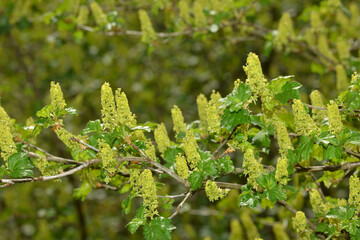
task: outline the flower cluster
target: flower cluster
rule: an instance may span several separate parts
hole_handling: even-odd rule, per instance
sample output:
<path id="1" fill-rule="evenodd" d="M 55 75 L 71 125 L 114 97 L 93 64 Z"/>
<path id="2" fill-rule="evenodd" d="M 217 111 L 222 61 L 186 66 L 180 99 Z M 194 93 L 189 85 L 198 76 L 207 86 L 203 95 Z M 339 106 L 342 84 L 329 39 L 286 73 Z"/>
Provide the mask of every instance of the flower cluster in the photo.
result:
<path id="1" fill-rule="evenodd" d="M 185 140 L 183 144 L 183 148 L 187 157 L 188 162 L 192 170 L 197 168 L 197 165 L 200 160 L 200 155 L 197 150 L 198 149 L 198 145 L 194 135 L 190 130 L 186 132 L 186 135 Z"/>
<path id="2" fill-rule="evenodd" d="M 293 24 L 291 17 L 289 13 L 284 13 L 280 19 L 278 29 L 278 34 L 275 40 L 275 44 L 280 48 L 288 44 L 288 38 L 293 38 L 295 35 L 294 31 Z"/>
<path id="3" fill-rule="evenodd" d="M 207 196 L 211 202 L 213 202 L 217 200 L 221 199 L 225 196 L 226 196 L 229 191 L 229 189 L 222 189 L 218 187 L 217 187 L 216 183 L 210 180 L 209 179 L 206 183 L 205 187 L 205 191 Z"/>
<path id="4" fill-rule="evenodd" d="M 156 32 L 155 32 L 151 23 L 151 21 L 146 11 L 144 10 L 139 10 L 139 12 L 138 12 L 141 24 L 142 38 L 141 40 L 145 43 L 150 43 L 155 40 L 156 40 L 157 37 Z"/>
<path id="5" fill-rule="evenodd" d="M 180 0 L 179 3 L 180 16 L 184 21 L 185 19 L 186 23 L 190 23 L 191 22 L 190 9 L 189 4 L 188 6 L 188 1 L 184 0 Z"/>
<path id="6" fill-rule="evenodd" d="M 98 143 L 100 152 L 100 156 L 102 160 L 102 164 L 103 168 L 110 176 L 114 174 L 116 171 L 117 160 L 116 159 L 113 151 L 109 145 L 102 139 L 98 141 Z M 108 175 L 105 181 L 107 182 L 109 181 L 109 177 Z"/>
<path id="7" fill-rule="evenodd" d="M 329 47 L 327 38 L 328 37 L 321 33 L 318 39 L 318 43 L 317 45 L 319 52 L 327 58 L 335 62 L 337 62 L 336 59 L 331 50 Z"/>
<path id="8" fill-rule="evenodd" d="M 200 125 L 203 129 L 207 130 L 207 108 L 208 102 L 206 97 L 202 94 L 200 94 L 197 98 L 196 103 L 197 101 L 198 112 L 200 121 Z"/>
<path id="9" fill-rule="evenodd" d="M 90 7 L 92 12 L 95 19 L 96 24 L 102 27 L 103 26 L 106 24 L 107 24 L 107 17 L 106 15 L 96 1 L 92 1 L 90 4 Z"/>
<path id="10" fill-rule="evenodd" d="M 358 213 L 359 211 L 360 213 L 360 181 L 358 177 L 354 175 L 353 174 L 350 178 L 349 183 L 349 194 L 348 203 L 355 206 Z"/>
<path id="11" fill-rule="evenodd" d="M 210 100 L 207 105 L 206 111 L 207 115 L 208 131 L 211 133 L 219 133 L 220 131 L 221 116 L 223 112 L 221 108 L 221 103 L 220 101 L 221 97 L 220 93 L 213 91 L 210 97 Z"/>
<path id="12" fill-rule="evenodd" d="M 314 189 L 312 189 L 309 191 L 310 199 L 310 203 L 312 207 L 314 212 L 317 213 L 322 213 L 326 212 L 327 208 L 327 207 L 324 202 L 318 190 Z"/>
<path id="13" fill-rule="evenodd" d="M 314 132 L 318 132 L 319 130 L 313 119 L 305 112 L 304 106 L 300 100 L 295 99 L 293 104 L 292 106 L 294 117 L 294 121 L 296 132 L 299 134 L 309 136 Z"/>
<path id="14" fill-rule="evenodd" d="M 17 152 L 15 144 L 13 140 L 13 137 L 11 133 L 11 129 L 12 123 L 10 118 L 2 107 L 0 105 L 0 140 L 1 156 L 4 160 L 7 167 L 8 163 L 8 161 L 7 161 L 9 157 Z"/>
<path id="15" fill-rule="evenodd" d="M 258 239 L 260 236 L 256 226 L 253 221 L 250 214 L 250 210 L 246 209 L 248 210 L 243 210 L 241 214 L 240 215 L 240 219 L 243 225 L 246 230 L 247 239 Z"/>
<path id="16" fill-rule="evenodd" d="M 277 122 L 276 126 L 275 124 L 276 129 L 277 139 L 279 147 L 280 153 L 281 155 L 285 157 L 287 155 L 288 151 L 289 150 L 293 150 L 293 147 L 289 137 L 288 132 L 284 123 L 280 122 Z"/>
<path id="17" fill-rule="evenodd" d="M 139 179 L 138 181 L 141 186 L 140 187 L 140 191 L 142 195 L 143 199 L 143 204 L 145 208 L 145 216 L 148 217 L 153 218 L 153 216 L 158 214 L 157 208 L 158 206 L 157 195 L 157 191 L 156 186 L 151 170 L 147 169 L 145 169 L 140 175 Z"/>
<path id="18" fill-rule="evenodd" d="M 313 91 L 312 91 L 310 95 L 311 104 L 314 106 L 319 107 L 324 107 L 323 101 L 320 92 L 317 90 Z M 321 123 L 322 120 L 327 117 L 326 115 L 326 111 L 314 108 L 313 110 L 312 108 L 312 117 L 316 123 Z"/>
<path id="19" fill-rule="evenodd" d="M 156 152 L 154 144 L 149 140 L 147 141 L 146 142 L 146 148 L 145 153 L 148 157 L 154 161 L 156 161 Z"/>
<path id="20" fill-rule="evenodd" d="M 273 230 L 274 236 L 275 234 L 275 239 L 288 240 L 290 239 L 285 230 L 284 229 L 283 225 L 282 224 L 277 222 L 278 223 L 274 223 Z"/>
<path id="21" fill-rule="evenodd" d="M 155 141 L 160 152 L 160 153 L 164 154 L 166 150 L 170 147 L 170 141 L 165 125 L 162 123 L 157 126 L 157 127 L 154 131 L 154 135 Z"/>
<path id="22" fill-rule="evenodd" d="M 117 114 L 119 123 L 122 124 L 124 124 L 130 127 L 135 127 L 137 122 L 136 121 L 135 115 L 130 111 L 130 106 L 129 108 L 128 100 L 124 92 L 121 92 L 121 89 L 117 89 L 115 93 L 115 98 Z"/>
<path id="23" fill-rule="evenodd" d="M 261 176 L 262 173 L 264 172 L 263 165 L 255 158 L 254 153 L 252 149 L 247 149 L 244 155 L 244 159 L 243 163 L 244 173 L 245 175 L 249 175 L 248 176 L 247 182 L 251 184 L 253 188 L 258 189 L 259 187 L 258 183 L 257 183 L 256 179 Z"/>
<path id="24" fill-rule="evenodd" d="M 287 179 L 286 177 L 288 176 L 287 163 L 287 158 L 285 157 L 280 157 L 277 162 L 275 175 L 275 179 L 281 184 L 287 185 Z"/>
<path id="25" fill-rule="evenodd" d="M 347 89 L 349 84 L 348 83 L 347 75 L 345 70 L 343 66 L 341 64 L 337 64 L 335 69 L 336 71 L 336 85 L 338 92 L 343 91 Z"/>
<path id="26" fill-rule="evenodd" d="M 327 110 L 329 126 L 329 131 L 334 134 L 339 134 L 343 129 L 343 122 L 342 124 L 340 113 L 337 105 L 334 101 L 330 101 L 330 102 L 327 106 Z"/>
<path id="27" fill-rule="evenodd" d="M 66 105 L 61 88 L 59 84 L 60 83 L 57 83 L 51 82 L 50 93 L 51 101 L 51 105 L 52 105 L 54 109 L 63 110 L 66 106 Z"/>
<path id="28" fill-rule="evenodd" d="M 306 222 L 306 217 L 303 211 L 297 211 L 295 217 L 293 219 L 293 225 L 294 229 L 298 232 L 301 232 L 305 231 L 307 223 Z"/>
<path id="29" fill-rule="evenodd" d="M 261 64 L 257 55 L 253 53 L 249 53 L 246 66 L 243 67 L 245 72 L 247 76 L 246 83 L 251 89 L 251 92 L 255 95 L 262 96 L 263 93 L 266 86 L 267 81 L 264 76 L 262 71 Z"/>
<path id="30" fill-rule="evenodd" d="M 87 24 L 88 20 L 89 11 L 87 6 L 80 6 L 78 15 L 77 20 L 78 21 L 76 21 L 78 25 L 83 26 Z"/>
<path id="31" fill-rule="evenodd" d="M 351 46 L 350 46 L 349 42 L 342 38 L 336 41 L 336 46 L 337 52 L 341 61 L 346 61 L 351 56 L 350 49 Z"/>
<path id="32" fill-rule="evenodd" d="M 193 5 L 194 23 L 196 27 L 205 27 L 207 24 L 207 20 L 205 15 L 203 11 L 203 6 L 200 0 L 196 0 Z"/>
<path id="33" fill-rule="evenodd" d="M 179 153 L 176 157 L 176 165 L 177 173 L 181 178 L 186 179 L 189 177 L 189 170 L 187 164 L 187 162 L 184 156 L 183 156 Z"/>
<path id="34" fill-rule="evenodd" d="M 117 124 L 118 119 L 118 115 L 115 106 L 114 96 L 111 88 L 109 83 L 104 83 L 101 88 L 101 102 L 102 108 L 101 112 L 102 116 L 102 121 L 104 125 L 104 127 L 113 130 Z"/>
<path id="35" fill-rule="evenodd" d="M 173 122 L 174 126 L 173 128 L 176 134 L 179 134 L 181 132 L 186 132 L 186 124 L 184 123 L 184 119 L 181 110 L 175 105 L 174 105 L 171 111 L 172 117 Z"/>
<path id="36" fill-rule="evenodd" d="M 79 148 L 79 145 L 71 139 L 75 136 L 64 128 L 62 127 L 57 127 L 54 132 L 55 132 L 57 136 L 65 145 L 67 147 L 72 150 L 75 150 Z"/>

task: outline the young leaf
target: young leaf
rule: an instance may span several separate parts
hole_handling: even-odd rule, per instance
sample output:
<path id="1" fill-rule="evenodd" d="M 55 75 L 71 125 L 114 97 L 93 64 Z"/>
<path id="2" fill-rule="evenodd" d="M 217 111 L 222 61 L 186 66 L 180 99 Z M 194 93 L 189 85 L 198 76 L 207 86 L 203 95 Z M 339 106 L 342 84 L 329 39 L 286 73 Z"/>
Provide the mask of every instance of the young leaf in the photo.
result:
<path id="1" fill-rule="evenodd" d="M 148 225 L 147 223 L 144 227 L 144 235 L 147 240 L 171 240 L 171 231 L 177 228 L 171 224 L 171 220 L 167 218 L 159 217 L 155 217 L 157 218 L 152 219 Z"/>
<path id="2" fill-rule="evenodd" d="M 343 150 L 342 146 L 336 146 L 329 145 L 327 149 L 325 150 L 324 155 L 324 159 L 329 159 L 334 161 L 335 162 L 339 162 L 341 159 L 341 154 Z"/>
<path id="3" fill-rule="evenodd" d="M 190 183 L 191 189 L 194 190 L 195 190 L 201 187 L 203 183 L 204 179 L 204 177 L 202 173 L 195 171 L 191 173 L 188 179 Z"/>
<path id="4" fill-rule="evenodd" d="M 140 226 L 145 224 L 145 221 L 139 218 L 136 217 L 132 219 L 131 222 L 130 222 L 124 227 L 128 228 L 129 231 L 133 234 L 135 233 Z"/>
<path id="5" fill-rule="evenodd" d="M 281 89 L 281 93 L 276 94 L 275 97 L 277 99 L 282 103 L 285 104 L 291 99 L 300 99 L 300 94 L 298 89 L 302 86 L 300 83 L 296 82 L 287 82 L 283 85 Z"/>
<path id="6" fill-rule="evenodd" d="M 169 167 L 173 165 L 175 161 L 176 157 L 178 154 L 179 153 L 183 153 L 183 150 L 175 146 L 172 146 L 166 150 L 164 154 L 164 158 L 167 163 L 166 165 L 165 163 L 165 167 Z"/>
<path id="7" fill-rule="evenodd" d="M 28 177 L 33 176 L 33 166 L 28 158 L 26 153 L 16 153 L 12 155 L 8 158 L 9 164 L 10 176 L 15 178 Z"/>
<path id="8" fill-rule="evenodd" d="M 249 111 L 245 109 L 241 109 L 240 111 L 236 112 L 232 112 L 228 109 L 225 109 L 224 113 L 221 120 L 221 126 L 224 127 L 230 132 L 237 126 L 241 124 L 243 124 L 249 122 Z"/>
<path id="9" fill-rule="evenodd" d="M 96 120 L 94 121 L 89 121 L 87 124 L 85 129 L 83 131 L 82 129 L 82 134 L 97 133 L 101 133 L 101 124 L 100 120 Z"/>
<path id="10" fill-rule="evenodd" d="M 303 159 L 305 160 L 309 158 L 310 155 L 313 151 L 313 146 L 314 144 L 312 138 L 309 138 L 303 135 L 304 136 L 300 136 L 300 142 L 296 150 L 296 153 L 298 162 L 299 162 Z"/>
<path id="11" fill-rule="evenodd" d="M 250 87 L 242 83 L 240 83 L 238 87 L 232 91 L 229 95 L 219 101 L 223 102 L 223 106 L 228 107 L 229 107 L 230 112 L 235 112 L 239 111 L 242 107 L 245 101 L 249 99 L 252 93 Z"/>
<path id="12" fill-rule="evenodd" d="M 261 130 L 253 137 L 252 142 L 254 144 L 258 146 L 269 147 L 270 147 L 270 140 L 268 132 L 266 131 Z"/>
<path id="13" fill-rule="evenodd" d="M 235 168 L 233 162 L 229 156 L 225 156 L 225 157 L 220 158 L 217 160 L 218 168 L 220 172 L 224 172 L 228 174 L 228 173 L 233 172 Z"/>

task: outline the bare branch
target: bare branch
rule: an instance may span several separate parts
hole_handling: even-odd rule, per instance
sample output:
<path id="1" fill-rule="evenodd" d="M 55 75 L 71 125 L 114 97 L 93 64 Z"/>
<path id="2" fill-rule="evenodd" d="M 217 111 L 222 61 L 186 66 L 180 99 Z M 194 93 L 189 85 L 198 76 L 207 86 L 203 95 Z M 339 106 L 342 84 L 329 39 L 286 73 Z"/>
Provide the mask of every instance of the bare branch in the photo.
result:
<path id="1" fill-rule="evenodd" d="M 213 152 L 212 157 L 214 159 L 220 150 L 231 138 L 236 131 L 238 127 L 237 125 L 232 131 L 228 137 L 221 143 L 217 149 Z"/>
<path id="2" fill-rule="evenodd" d="M 192 193 L 193 192 L 189 191 L 184 198 L 181 203 L 177 206 L 176 210 L 169 218 L 169 219 L 173 219 L 179 212 L 180 210 L 183 206 L 186 201 L 192 194 Z"/>
<path id="3" fill-rule="evenodd" d="M 97 152 L 100 152 L 100 150 L 92 146 L 81 140 L 74 137 L 73 137 L 70 139 L 81 144 L 87 147 L 88 148 L 93 150 Z"/>

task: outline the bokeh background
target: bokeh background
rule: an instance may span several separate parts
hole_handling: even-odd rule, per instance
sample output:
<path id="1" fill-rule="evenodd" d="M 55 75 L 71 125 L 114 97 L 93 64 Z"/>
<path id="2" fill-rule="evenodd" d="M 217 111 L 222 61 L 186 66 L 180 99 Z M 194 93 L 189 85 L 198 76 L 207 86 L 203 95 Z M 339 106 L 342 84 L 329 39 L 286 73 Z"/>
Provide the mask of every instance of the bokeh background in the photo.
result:
<path id="1" fill-rule="evenodd" d="M 281 75 L 292 75 L 304 86 L 301 90 L 303 100 L 307 101 L 310 90 L 319 89 L 326 98 L 337 96 L 336 82 L 341 74 L 335 70 L 340 64 L 345 70 L 347 80 L 359 66 L 359 40 L 357 35 L 360 24 L 360 5 L 358 1 L 260 0 L 195 1 L 201 4 L 206 23 L 201 25 L 195 21 L 197 13 L 192 8 L 194 1 L 186 1 L 190 7 L 190 23 L 182 19 L 179 1 L 161 0 L 144 1 L 96 0 L 108 20 L 104 25 L 99 24 L 90 3 L 94 1 L 76 0 L 53 1 L 35 0 L 1 0 L 0 5 L 0 88 L 1 106 L 19 123 L 23 123 L 49 102 L 49 87 L 51 81 L 59 82 L 68 105 L 77 109 L 78 116 L 66 119 L 67 128 L 77 134 L 83 129 L 88 121 L 100 118 L 100 86 L 108 81 L 114 89 L 121 88 L 127 95 L 132 110 L 137 116 L 138 122 L 164 122 L 171 134 L 172 128 L 170 110 L 175 103 L 181 108 L 187 124 L 197 119 L 196 98 L 202 92 L 208 97 L 213 89 L 225 96 L 233 88 L 234 79 L 247 79 L 242 68 L 250 51 L 259 54 L 265 76 L 270 80 Z M 72 198 L 73 189 L 80 185 L 77 175 L 58 182 L 21 184 L 0 190 L 0 239 L 143 239 L 141 232 L 131 236 L 124 226 L 131 218 L 122 213 L 121 202 L 125 197 L 116 192 L 96 189 L 83 201 Z M 184 212 L 173 221 L 177 229 L 174 234 L 174 239 L 228 239 L 236 227 L 239 210 L 236 205 L 237 194 L 233 191 L 228 197 L 218 203 L 210 204 L 203 194 L 198 194 L 189 201 L 191 205 L 185 205 Z M 184 35 L 172 37 L 159 37 L 150 41 L 141 41 L 142 30 L 138 15 L 140 9 L 147 10 L 154 30 L 161 33 L 188 32 Z M 39 135 L 38 145 L 56 155 L 67 156 L 66 149 L 51 133 Z M 277 44 L 279 21 L 285 11 L 293 20 L 293 34 L 283 46 Z M 79 23 L 79 11 L 80 7 L 88 9 L 88 18 L 84 25 Z M 318 41 L 321 36 L 326 36 L 326 43 L 334 58 L 328 56 Z M 263 218 L 258 229 L 271 229 L 273 219 Z M 345 47 L 338 46 L 340 41 L 346 42 Z M 135 31 L 136 34 L 126 33 L 125 29 Z M 316 13 L 319 17 L 317 24 L 314 17 Z"/>

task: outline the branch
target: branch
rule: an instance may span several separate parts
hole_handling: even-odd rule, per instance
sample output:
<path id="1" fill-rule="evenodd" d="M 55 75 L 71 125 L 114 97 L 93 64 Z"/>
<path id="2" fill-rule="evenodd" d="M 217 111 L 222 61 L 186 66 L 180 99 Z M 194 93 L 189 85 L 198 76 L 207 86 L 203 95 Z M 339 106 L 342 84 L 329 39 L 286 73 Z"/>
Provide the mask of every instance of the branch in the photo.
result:
<path id="1" fill-rule="evenodd" d="M 215 182 L 218 187 L 224 188 L 235 189 L 240 190 L 243 185 L 234 183 L 220 182 Z"/>
<path id="2" fill-rule="evenodd" d="M 180 210 L 183 206 L 186 201 L 192 194 L 192 193 L 193 192 L 189 191 L 184 198 L 181 203 L 177 206 L 176 210 L 169 218 L 169 219 L 173 219 L 179 212 Z"/>
<path id="3" fill-rule="evenodd" d="M 213 152 L 212 157 L 214 159 L 220 150 L 231 138 L 236 131 L 238 127 L 237 125 L 232 131 L 228 137 L 221 143 L 217 149 Z"/>
<path id="4" fill-rule="evenodd" d="M 76 161 L 72 159 L 63 158 L 61 157 L 55 156 L 51 154 L 47 154 L 46 158 L 49 162 L 50 161 L 61 163 L 73 164 L 77 165 L 81 165 L 84 163 Z M 32 152 L 25 150 L 23 150 L 27 153 L 28 157 L 36 158 L 40 158 L 43 157 L 39 155 L 33 152 Z"/>
<path id="5" fill-rule="evenodd" d="M 72 140 L 81 144 L 87 147 L 88 148 L 93 150 L 97 152 L 100 152 L 100 150 L 92 146 L 81 140 L 74 137 L 71 137 L 71 141 Z"/>

